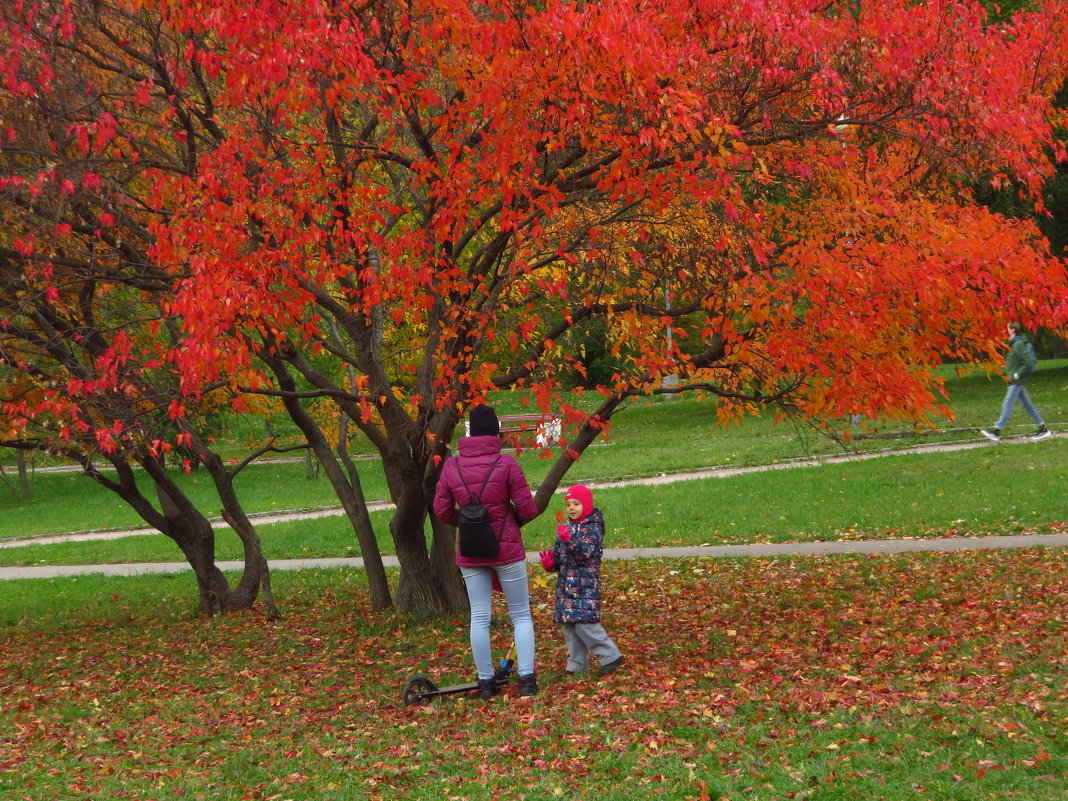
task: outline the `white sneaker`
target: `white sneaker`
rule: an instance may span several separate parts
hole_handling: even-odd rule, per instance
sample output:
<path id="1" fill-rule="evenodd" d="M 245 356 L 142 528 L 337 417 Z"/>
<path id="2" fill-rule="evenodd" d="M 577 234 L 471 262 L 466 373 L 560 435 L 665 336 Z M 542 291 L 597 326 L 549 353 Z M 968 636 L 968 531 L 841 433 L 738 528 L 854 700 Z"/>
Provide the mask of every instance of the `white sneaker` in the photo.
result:
<path id="1" fill-rule="evenodd" d="M 1031 441 L 1040 441 L 1053 437 L 1052 431 L 1049 431 L 1044 425 L 1039 427 L 1038 431 L 1030 437 Z"/>
<path id="2" fill-rule="evenodd" d="M 1000 441 L 1000 431 L 996 429 L 982 429 L 980 432 L 982 435 L 992 441 L 996 442 Z"/>

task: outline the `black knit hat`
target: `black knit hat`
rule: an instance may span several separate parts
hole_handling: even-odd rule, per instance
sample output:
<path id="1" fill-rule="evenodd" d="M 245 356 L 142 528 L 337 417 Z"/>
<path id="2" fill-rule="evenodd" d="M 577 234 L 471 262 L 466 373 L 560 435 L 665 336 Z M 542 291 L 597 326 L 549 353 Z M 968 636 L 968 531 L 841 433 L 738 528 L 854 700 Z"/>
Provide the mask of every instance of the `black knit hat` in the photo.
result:
<path id="1" fill-rule="evenodd" d="M 469 430 L 470 436 L 499 436 L 500 429 L 497 417 L 493 409 L 484 405 L 475 405 L 470 410 L 470 421 Z"/>

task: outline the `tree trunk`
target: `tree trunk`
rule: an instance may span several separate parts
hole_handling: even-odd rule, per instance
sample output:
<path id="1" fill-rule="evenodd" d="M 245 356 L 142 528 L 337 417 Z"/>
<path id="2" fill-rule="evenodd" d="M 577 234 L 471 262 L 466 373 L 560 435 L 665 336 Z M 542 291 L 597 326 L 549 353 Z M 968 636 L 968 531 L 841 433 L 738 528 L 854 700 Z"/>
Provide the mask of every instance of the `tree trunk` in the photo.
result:
<path id="1" fill-rule="evenodd" d="M 461 606 L 451 599 L 439 580 L 441 573 L 432 566 L 424 543 L 417 539 L 394 534 L 400 571 L 396 597 L 398 608 L 404 611 L 432 615 L 450 614 L 462 610 Z M 397 524 L 396 516 L 390 526 Z M 456 571 L 454 564 L 450 570 Z"/>
<path id="2" fill-rule="evenodd" d="M 400 566 L 400 577 L 397 593 L 397 606 L 404 611 L 431 614 L 453 613 L 467 609 L 467 598 L 453 558 L 453 538 L 447 527 L 439 526 L 428 513 L 420 473 L 410 458 L 397 452 L 388 457 L 383 453 L 383 465 L 396 508 L 390 527 Z M 427 517 L 431 517 L 434 547 L 428 552 L 425 524 Z"/>
<path id="3" fill-rule="evenodd" d="M 381 555 L 367 509 L 358 474 L 353 466 L 349 471 L 349 479 L 341 468 L 321 429 L 296 398 L 286 395 L 282 400 L 288 414 L 301 430 L 327 476 L 355 532 L 367 578 L 372 609 L 383 610 L 391 607 L 393 603 Z M 280 360 L 265 357 L 266 363 L 271 367 L 278 380 L 280 388 L 287 392 L 295 391 L 294 379 Z M 343 459 L 348 457 L 339 449 Z"/>
<path id="4" fill-rule="evenodd" d="M 241 580 L 233 595 L 242 603 L 246 600 L 250 607 L 257 597 L 259 589 L 262 588 L 267 617 L 274 619 L 282 617 L 275 604 L 270 587 L 270 574 L 268 562 L 262 553 L 259 538 L 245 514 L 235 515 L 223 508 L 222 513 L 223 518 L 234 531 L 242 542 L 244 554 L 244 568 Z"/>
<path id="5" fill-rule="evenodd" d="M 185 499 L 183 503 L 176 502 L 167 490 L 157 482 L 156 489 L 166 523 L 162 532 L 175 541 L 182 551 L 194 572 L 204 613 L 209 616 L 248 608 L 252 601 L 244 603 L 234 595 L 224 575 L 215 563 L 215 545 L 214 530 L 210 522 Z"/>
<path id="6" fill-rule="evenodd" d="M 435 518 L 432 514 L 428 514 L 432 535 L 430 558 L 432 570 L 441 585 L 450 609 L 459 610 L 467 609 L 469 604 L 465 585 L 461 574 L 455 563 L 456 551 L 456 529 Z"/>
<path id="7" fill-rule="evenodd" d="M 202 611 L 208 616 L 239 610 L 240 606 L 234 603 L 232 591 L 222 571 L 216 566 L 214 558 L 214 532 L 209 521 L 201 515 L 194 517 L 187 514 L 172 516 L 165 513 L 168 528 L 164 533 L 177 543 L 192 568 L 197 582 Z"/>
<path id="8" fill-rule="evenodd" d="M 246 608 L 252 601 L 234 594 L 221 570 L 215 565 L 215 545 L 214 530 L 210 522 L 173 481 L 161 459 L 143 458 L 140 464 L 152 481 L 158 501 L 158 508 L 142 493 L 130 464 L 117 453 L 110 461 L 118 477 L 118 482 L 99 470 L 88 457 L 67 452 L 68 457 L 79 461 L 88 476 L 129 503 L 144 521 L 157 529 L 176 543 L 195 573 L 203 612 L 210 616 L 223 612 L 231 612 Z"/>
<path id="9" fill-rule="evenodd" d="M 32 484 L 29 480 L 26 455 L 24 450 L 20 449 L 16 449 L 16 461 L 18 474 L 19 488 L 19 497 L 24 500 L 29 500 L 33 498 L 34 494 L 34 489 Z"/>
<path id="10" fill-rule="evenodd" d="M 358 475 L 354 469 L 350 470 L 351 481 L 347 479 L 345 473 L 338 464 L 338 460 L 324 440 L 315 448 L 324 471 L 334 487 L 337 495 L 355 532 L 367 579 L 372 609 L 380 611 L 391 607 L 393 602 L 385 569 Z"/>
<path id="11" fill-rule="evenodd" d="M 213 479 L 223 507 L 220 514 L 242 542 L 244 567 L 241 578 L 232 596 L 232 603 L 239 608 L 250 608 L 256 600 L 261 586 L 265 589 L 264 601 L 268 617 L 277 619 L 280 615 L 270 592 L 269 569 L 267 561 L 263 555 L 259 536 L 244 511 L 233 488 L 233 476 L 226 468 L 221 458 L 213 452 L 207 452 L 202 455 L 206 466 Z"/>
<path id="12" fill-rule="evenodd" d="M 372 610 L 379 611 L 391 607 L 393 603 L 380 551 L 368 511 L 358 471 L 345 446 L 346 436 L 343 426 L 337 452 L 338 456 L 349 477 L 348 483 L 353 501 L 353 510 L 349 517 L 355 529 L 368 580 Z"/>

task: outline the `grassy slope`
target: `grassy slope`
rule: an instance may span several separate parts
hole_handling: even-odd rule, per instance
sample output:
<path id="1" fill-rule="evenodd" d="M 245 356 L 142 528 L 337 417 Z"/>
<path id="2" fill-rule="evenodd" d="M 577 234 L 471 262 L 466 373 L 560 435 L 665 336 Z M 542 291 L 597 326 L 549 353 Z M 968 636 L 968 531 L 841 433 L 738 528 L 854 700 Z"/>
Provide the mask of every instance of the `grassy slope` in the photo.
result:
<path id="1" fill-rule="evenodd" d="M 886 457 L 856 463 L 758 473 L 653 487 L 598 490 L 597 501 L 609 518 L 612 545 L 629 546 L 923 535 L 953 530 L 963 534 L 1049 528 L 1065 520 L 1061 493 L 1068 442 L 1060 438 L 1048 442 L 986 447 L 973 451 Z M 618 479 L 718 466 L 740 466 L 783 462 L 816 452 L 841 454 L 841 447 L 763 418 L 750 418 L 733 427 L 715 427 L 712 404 L 683 400 L 641 403 L 623 412 L 607 442 L 590 448 L 565 481 Z M 10 494 L 0 498 L 0 537 L 138 526 L 140 522 L 120 500 L 78 475 L 39 473 L 33 502 L 17 502 Z M 0 564 L 127 562 L 180 560 L 178 549 L 162 535 L 118 540 L 0 549 Z M 307 479 L 302 464 L 252 466 L 239 477 L 239 490 L 250 511 L 317 508 L 337 503 L 325 478 Z M 927 443 L 932 438 L 975 441 L 974 427 L 989 423 L 1000 402 L 1002 386 L 979 374 L 951 380 L 950 388 L 956 422 L 944 421 L 937 434 L 919 436 L 897 427 L 900 439 L 856 439 L 855 448 L 876 450 Z M 269 559 L 355 555 L 354 535 L 343 517 L 259 526 Z M 1046 363 L 1033 382 L 1033 396 L 1052 427 L 1068 427 L 1068 405 L 1062 399 L 1068 366 Z M 367 498 L 386 498 L 385 485 L 374 461 L 359 464 Z M 552 514 L 528 526 L 526 537 L 531 548 L 545 547 L 552 539 Z M 199 473 L 180 478 L 206 509 L 214 508 L 208 477 Z M 219 533 L 219 559 L 239 557 L 237 540 L 226 531 Z M 391 552 L 387 512 L 373 514 L 383 552 Z M 533 484 L 548 468 L 534 453 L 521 456 Z M 1012 433 L 1024 434 L 1031 429 L 1017 410 Z M 874 433 L 895 434 L 892 425 Z"/>

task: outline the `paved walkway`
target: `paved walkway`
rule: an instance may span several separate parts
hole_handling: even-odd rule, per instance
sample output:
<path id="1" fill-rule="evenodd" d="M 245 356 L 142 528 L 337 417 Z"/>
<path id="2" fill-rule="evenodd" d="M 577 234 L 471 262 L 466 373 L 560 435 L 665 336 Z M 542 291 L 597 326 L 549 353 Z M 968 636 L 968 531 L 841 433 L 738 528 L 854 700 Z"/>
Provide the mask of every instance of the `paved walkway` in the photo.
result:
<path id="1" fill-rule="evenodd" d="M 923 551 L 936 552 L 1034 547 L 1068 547 L 1068 534 L 1051 534 L 920 539 L 915 538 L 787 543 L 761 543 L 713 546 L 688 546 L 653 548 L 605 549 L 605 559 L 716 557 L 851 554 L 886 554 Z M 667 484 L 682 481 L 721 477 L 773 470 L 809 467 L 897 455 L 943 451 L 956 451 L 995 446 L 984 440 L 933 443 L 905 449 L 890 449 L 869 453 L 790 460 L 774 464 L 745 467 L 718 467 L 695 471 L 605 482 L 588 482 L 592 488 L 601 488 Z M 156 573 L 178 573 L 190 570 L 187 562 L 47 566 L 0 567 L 0 580 L 27 578 L 47 578 L 93 574 L 129 576 Z M 1 541 L 0 548 L 81 540 L 116 539 L 121 537 L 158 534 L 156 530 L 143 528 L 123 531 L 83 532 Z M 271 560 L 271 570 L 350 567 L 363 568 L 363 560 L 355 558 Z M 328 508 L 254 516 L 254 522 L 263 523 L 316 518 L 343 514 L 342 509 Z M 243 564 L 239 561 L 217 562 L 222 570 L 242 570 Z M 369 502 L 369 510 L 393 508 L 388 502 Z M 396 557 L 386 556 L 382 558 L 387 567 L 397 567 Z M 528 561 L 537 562 L 537 553 L 527 554 Z M 1027 438 L 1019 438 L 1006 444 L 1027 442 Z"/>
<path id="2" fill-rule="evenodd" d="M 604 558 L 611 560 L 656 558 L 683 558 L 758 557 L 799 555 L 818 556 L 834 554 L 893 554 L 909 552 L 944 552 L 1038 547 L 1068 547 L 1068 534 L 975 537 L 891 539 L 789 543 L 766 543 L 712 546 L 686 546 L 651 548 L 605 549 Z M 0 580 L 35 578 L 50 578 L 94 574 L 125 576 L 166 573 L 181 573 L 191 570 L 187 562 L 135 563 L 100 565 L 71 565 L 12 567 L 0 567 Z M 272 560 L 269 565 L 273 571 L 322 568 L 331 569 L 343 567 L 363 568 L 362 558 L 322 558 L 309 559 Z M 243 564 L 239 561 L 223 561 L 216 564 L 223 570 L 241 571 Z M 398 563 L 395 556 L 383 556 L 386 567 L 396 567 Z M 539 558 L 536 552 L 528 552 L 527 562 L 538 563 Z"/>

